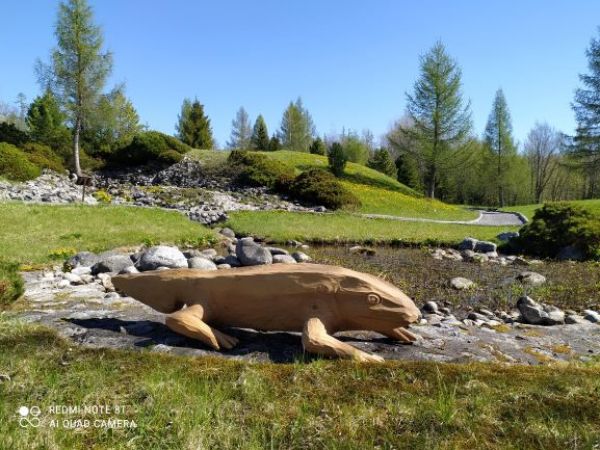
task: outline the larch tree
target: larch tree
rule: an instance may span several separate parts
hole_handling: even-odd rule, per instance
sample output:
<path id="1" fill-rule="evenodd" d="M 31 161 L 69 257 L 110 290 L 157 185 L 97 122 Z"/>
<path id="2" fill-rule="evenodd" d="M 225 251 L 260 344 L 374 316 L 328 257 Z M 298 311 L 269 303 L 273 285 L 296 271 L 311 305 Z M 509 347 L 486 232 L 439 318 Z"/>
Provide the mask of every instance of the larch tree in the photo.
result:
<path id="1" fill-rule="evenodd" d="M 308 152 L 311 143 L 315 134 L 315 127 L 310 114 L 304 107 L 301 98 L 297 98 L 296 102 L 290 102 L 283 114 L 280 129 L 278 135 L 283 148 L 296 151 Z"/>
<path id="2" fill-rule="evenodd" d="M 461 164 L 461 159 L 456 157 L 459 151 L 467 142 L 472 128 L 470 109 L 470 103 L 464 104 L 461 91 L 461 71 L 457 64 L 447 53 L 443 44 L 439 41 L 428 53 L 421 57 L 420 65 L 421 75 L 415 83 L 412 95 L 407 93 L 407 115 L 411 126 L 400 126 L 400 134 L 407 141 L 415 144 L 404 149 L 417 159 L 424 172 L 423 177 L 427 193 L 430 198 L 435 198 L 436 192 L 442 172 L 453 165 Z M 397 145 L 393 135 L 389 139 L 392 146 Z"/>
<path id="3" fill-rule="evenodd" d="M 100 27 L 94 23 L 92 9 L 86 0 L 67 0 L 60 3 L 55 30 L 55 35 L 57 39 L 57 47 L 52 51 L 50 67 L 41 71 L 44 86 L 50 80 L 59 101 L 64 107 L 72 127 L 73 143 L 73 160 L 74 170 L 77 175 L 81 176 L 81 168 L 79 159 L 80 143 L 80 138 L 86 122 L 94 108 L 112 69 L 112 56 L 110 52 L 103 51 L 103 35 Z M 43 73 L 50 74 L 44 77 Z"/>
<path id="4" fill-rule="evenodd" d="M 267 126 L 263 116 L 259 114 L 255 122 L 252 133 L 251 140 L 252 149 L 262 151 L 269 151 L 269 136 Z"/>
<path id="5" fill-rule="evenodd" d="M 252 130 L 248 114 L 244 108 L 240 107 L 236 114 L 236 116 L 232 121 L 232 129 L 230 139 L 227 143 L 227 146 L 232 149 L 248 150 L 251 146 Z"/>
<path id="6" fill-rule="evenodd" d="M 512 126 L 510 114 L 503 91 L 500 88 L 496 93 L 491 112 L 486 126 L 484 139 L 487 146 L 492 155 L 492 162 L 494 169 L 494 181 L 497 193 L 497 204 L 501 207 L 505 206 L 509 173 L 510 175 L 516 155 L 516 147 L 512 135 Z"/>
<path id="7" fill-rule="evenodd" d="M 188 99 L 184 99 L 178 121 L 176 125 L 177 135 L 180 140 L 191 147 L 201 149 L 214 149 L 214 144 L 210 120 L 205 113 L 203 105 L 196 99 L 193 102 Z"/>

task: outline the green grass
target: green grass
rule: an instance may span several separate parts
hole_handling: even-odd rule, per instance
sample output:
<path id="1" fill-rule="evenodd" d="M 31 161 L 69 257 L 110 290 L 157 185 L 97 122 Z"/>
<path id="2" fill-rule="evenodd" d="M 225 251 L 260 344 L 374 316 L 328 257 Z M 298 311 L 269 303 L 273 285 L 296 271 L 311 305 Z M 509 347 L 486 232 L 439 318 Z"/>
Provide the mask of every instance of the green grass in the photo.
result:
<path id="1" fill-rule="evenodd" d="M 0 202 L 0 246 L 2 259 L 28 264 L 45 263 L 52 261 L 53 257 L 63 257 L 80 250 L 101 251 L 121 246 L 136 245 L 146 242 L 159 243 L 199 243 L 214 236 L 213 232 L 178 213 L 156 209 L 133 207 L 68 205 L 40 205 Z"/>
<path id="2" fill-rule="evenodd" d="M 361 242 L 423 244 L 444 244 L 451 245 L 459 243 L 467 235 L 483 240 L 493 240 L 498 233 L 509 230 L 517 230 L 519 227 L 489 227 L 485 226 L 402 221 L 383 219 L 369 219 L 343 213 L 325 214 L 296 213 L 277 211 L 267 212 L 237 212 L 231 214 L 227 225 L 239 233 L 265 237 L 281 242 L 291 239 L 315 242 Z"/>
<path id="3" fill-rule="evenodd" d="M 477 218 L 477 213 L 460 207 L 426 199 L 411 189 L 392 178 L 380 172 L 358 164 L 348 163 L 343 180 L 343 185 L 359 198 L 361 202 L 360 212 L 367 213 L 394 215 L 407 217 L 439 219 L 444 220 L 471 220 Z M 307 153 L 281 150 L 274 152 L 259 152 L 270 158 L 283 163 L 294 169 L 297 174 L 312 168 L 327 168 L 328 164 L 326 157 Z M 195 150 L 189 153 L 191 157 L 202 162 L 208 166 L 214 167 L 225 163 L 229 152 L 219 151 Z"/>
<path id="4" fill-rule="evenodd" d="M 24 293 L 24 283 L 18 272 L 19 266 L 17 263 L 9 263 L 0 261 L 0 310 L 3 307 L 8 305 L 19 298 Z"/>
<path id="5" fill-rule="evenodd" d="M 408 362 L 391 362 L 375 365 L 319 360 L 310 363 L 282 364 L 254 364 L 210 358 L 190 358 L 150 353 L 74 347 L 51 331 L 38 326 L 20 324 L 0 317 L 0 347 L 11 350 L 0 352 L 0 373 L 11 378 L 0 382 L 0 447 L 15 450 L 37 448 L 110 449 L 239 449 L 285 449 L 300 448 L 323 449 L 409 448 L 415 449 L 594 448 L 600 443 L 600 368 L 597 364 L 539 367 L 478 364 L 463 365 Z M 134 420 L 137 428 L 108 430 L 92 427 L 74 430 L 64 428 L 63 420 L 87 419 L 91 420 L 112 418 Z M 54 414 L 49 412 L 50 405 L 119 405 L 125 411 L 118 414 Z M 17 410 L 23 405 L 40 407 L 42 426 L 24 429 L 19 426 Z M 57 428 L 48 427 L 52 419 L 60 421 Z"/>
<path id="6" fill-rule="evenodd" d="M 503 208 L 503 210 L 508 211 L 515 212 L 519 212 L 523 214 L 530 220 L 532 219 L 536 209 L 537 209 L 543 206 L 543 204 L 533 204 L 529 205 L 520 205 Z M 569 201 L 568 203 L 579 205 L 596 212 L 596 213 L 600 214 L 600 199 L 592 199 L 590 200 L 581 200 Z"/>

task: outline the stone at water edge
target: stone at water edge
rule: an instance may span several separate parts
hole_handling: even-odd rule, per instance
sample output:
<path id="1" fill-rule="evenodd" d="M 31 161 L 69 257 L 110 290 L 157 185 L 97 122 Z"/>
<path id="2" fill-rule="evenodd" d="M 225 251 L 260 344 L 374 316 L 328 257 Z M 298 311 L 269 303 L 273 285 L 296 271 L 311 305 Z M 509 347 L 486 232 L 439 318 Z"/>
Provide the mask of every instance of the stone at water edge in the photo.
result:
<path id="1" fill-rule="evenodd" d="M 289 253 L 287 250 L 277 247 L 272 247 L 268 246 L 270 247 L 265 247 L 273 256 L 278 255 L 289 255 Z"/>
<path id="2" fill-rule="evenodd" d="M 187 260 L 181 251 L 175 247 L 160 245 L 158 246 L 154 246 L 143 252 L 139 260 L 136 264 L 137 268 L 142 271 L 151 270 L 155 270 L 159 267 L 176 268 L 185 268 L 189 266 Z"/>
<path id="3" fill-rule="evenodd" d="M 236 245 L 236 255 L 243 266 L 250 266 L 270 264 L 273 262 L 273 257 L 269 251 L 269 250 L 256 243 L 252 237 L 248 237 L 240 239 Z"/>
<path id="4" fill-rule="evenodd" d="M 298 252 L 294 252 L 291 256 L 299 263 L 307 262 L 312 261 L 312 258 L 303 252 L 297 251 Z"/>
<path id="5" fill-rule="evenodd" d="M 474 282 L 466 278 L 462 277 L 456 277 L 450 280 L 450 286 L 455 289 L 458 290 L 465 290 L 470 288 L 474 286 Z"/>
<path id="6" fill-rule="evenodd" d="M 188 260 L 188 266 L 190 269 L 213 270 L 217 270 L 216 264 L 212 261 L 206 258 L 200 257 L 193 257 Z"/>
<path id="7" fill-rule="evenodd" d="M 273 255 L 273 264 L 281 263 L 282 264 L 296 264 L 297 262 L 292 256 L 283 254 L 275 254 L 277 255 Z"/>
<path id="8" fill-rule="evenodd" d="M 436 302 L 432 301 L 427 301 L 423 306 L 422 308 L 423 312 L 431 314 L 437 314 L 439 310 L 439 308 Z"/>
<path id="9" fill-rule="evenodd" d="M 538 286 L 546 283 L 546 277 L 538 273 L 530 271 L 521 272 L 521 273 L 515 278 L 523 284 L 527 284 L 533 286 Z"/>

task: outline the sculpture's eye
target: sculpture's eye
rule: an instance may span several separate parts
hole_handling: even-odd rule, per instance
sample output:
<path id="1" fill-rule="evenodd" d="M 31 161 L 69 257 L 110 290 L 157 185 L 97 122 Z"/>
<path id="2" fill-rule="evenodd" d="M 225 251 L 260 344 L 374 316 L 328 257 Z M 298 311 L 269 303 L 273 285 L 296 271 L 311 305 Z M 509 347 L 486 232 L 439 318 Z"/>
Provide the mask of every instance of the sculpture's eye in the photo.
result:
<path id="1" fill-rule="evenodd" d="M 368 303 L 372 306 L 377 305 L 381 302 L 381 297 L 380 299 L 379 295 L 371 293 L 372 294 L 368 294 L 367 299 Z"/>

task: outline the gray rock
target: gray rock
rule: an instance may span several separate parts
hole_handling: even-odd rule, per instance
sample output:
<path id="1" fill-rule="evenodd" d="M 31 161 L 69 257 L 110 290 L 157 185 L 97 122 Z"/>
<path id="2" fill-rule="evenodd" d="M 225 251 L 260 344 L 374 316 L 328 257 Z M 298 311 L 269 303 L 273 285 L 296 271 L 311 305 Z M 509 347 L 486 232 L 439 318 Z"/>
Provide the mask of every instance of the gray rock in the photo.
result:
<path id="1" fill-rule="evenodd" d="M 201 256 L 211 260 L 214 260 L 218 255 L 217 251 L 214 249 L 205 249 L 200 252 L 200 255 L 195 255 L 197 256 Z"/>
<path id="2" fill-rule="evenodd" d="M 557 259 L 562 261 L 567 260 L 581 261 L 585 260 L 585 254 L 582 250 L 575 246 L 570 245 L 564 247 L 560 249 L 557 255 Z"/>
<path id="3" fill-rule="evenodd" d="M 275 265 L 275 263 L 290 264 L 296 264 L 297 262 L 292 256 L 288 255 L 276 254 L 278 255 L 273 255 L 273 259 L 272 261 Z"/>
<path id="4" fill-rule="evenodd" d="M 599 323 L 600 321 L 600 313 L 597 312 L 593 310 L 585 310 L 583 311 L 584 315 L 584 319 L 590 322 L 595 323 Z"/>
<path id="5" fill-rule="evenodd" d="M 225 264 L 220 264 L 216 266 L 218 270 L 232 269 L 232 266 L 228 264 L 223 263 Z"/>
<path id="6" fill-rule="evenodd" d="M 575 314 L 567 314 L 564 320 L 565 324 L 584 324 L 588 322 L 582 316 Z"/>
<path id="7" fill-rule="evenodd" d="M 277 247 L 265 247 L 273 256 L 278 255 L 289 255 L 289 253 L 287 250 Z"/>
<path id="8" fill-rule="evenodd" d="M 552 306 L 547 306 L 543 307 L 548 315 L 548 317 L 546 321 L 546 325 L 554 325 L 561 324 L 565 323 L 565 313 L 557 307 Z"/>
<path id="9" fill-rule="evenodd" d="M 100 273 L 99 275 L 98 273 L 98 278 L 100 281 L 100 283 L 108 293 L 116 290 L 111 280 L 111 276 L 107 273 Z"/>
<path id="10" fill-rule="evenodd" d="M 474 286 L 474 282 L 466 278 L 462 277 L 456 277 L 450 280 L 450 286 L 455 289 L 458 290 L 465 290 L 470 288 Z"/>
<path id="11" fill-rule="evenodd" d="M 227 255 L 229 256 L 225 257 L 223 261 L 220 265 L 225 264 L 230 266 L 231 267 L 241 267 L 242 265 L 239 259 L 234 255 Z"/>
<path id="12" fill-rule="evenodd" d="M 475 253 L 476 254 L 472 257 L 471 261 L 479 263 L 485 263 L 489 261 L 489 257 L 485 254 Z"/>
<path id="13" fill-rule="evenodd" d="M 203 256 L 201 251 L 197 249 L 189 249 L 182 252 L 184 256 L 188 259 L 195 257 Z"/>
<path id="14" fill-rule="evenodd" d="M 517 275 L 516 279 L 522 283 L 532 286 L 538 286 L 544 284 L 546 281 L 546 277 L 538 273 L 529 271 L 525 271 Z"/>
<path id="15" fill-rule="evenodd" d="M 119 254 L 108 254 L 108 256 L 102 256 L 101 254 L 101 259 L 97 263 L 92 266 L 91 271 L 91 275 L 96 275 L 102 273 L 110 272 L 117 273 L 127 267 L 131 266 L 132 262 L 129 255 Z"/>
<path id="16" fill-rule="evenodd" d="M 63 274 L 63 279 L 68 280 L 71 284 L 75 285 L 79 285 L 84 284 L 84 283 L 80 276 L 76 274 L 67 272 Z"/>
<path id="17" fill-rule="evenodd" d="M 234 231 L 229 228 L 225 227 L 220 232 L 220 234 L 229 238 L 234 238 L 236 237 Z"/>
<path id="18" fill-rule="evenodd" d="M 73 268 L 71 271 L 71 273 L 79 276 L 84 275 L 90 274 L 91 272 L 91 267 L 85 266 L 80 266 Z"/>
<path id="19" fill-rule="evenodd" d="M 190 269 L 213 270 L 217 270 L 217 267 L 215 263 L 209 259 L 201 257 L 193 257 L 188 260 L 188 265 Z"/>
<path id="20" fill-rule="evenodd" d="M 499 241 L 503 242 L 507 242 L 514 238 L 520 237 L 519 236 L 519 232 L 508 231 L 507 232 L 503 232 L 499 234 L 496 236 Z"/>
<path id="21" fill-rule="evenodd" d="M 80 252 L 68 259 L 67 262 L 68 265 L 75 268 L 80 266 L 84 266 L 91 267 L 99 261 L 99 256 L 95 254 L 90 252 L 84 251 L 85 252 Z"/>
<path id="22" fill-rule="evenodd" d="M 474 249 L 475 252 L 482 253 L 496 252 L 497 249 L 497 245 L 495 243 L 487 241 L 477 241 L 477 242 Z"/>
<path id="23" fill-rule="evenodd" d="M 437 314 L 439 310 L 439 308 L 436 302 L 432 301 L 427 301 L 423 306 L 422 308 L 423 312 L 431 314 Z"/>
<path id="24" fill-rule="evenodd" d="M 292 253 L 292 255 L 291 256 L 299 263 L 307 262 L 312 261 L 312 258 L 303 252 L 299 251 Z"/>
<path id="25" fill-rule="evenodd" d="M 133 265 L 129 265 L 131 266 L 126 267 L 119 272 L 119 274 L 134 274 L 139 273 L 139 270 Z"/>
<path id="26" fill-rule="evenodd" d="M 517 302 L 517 308 L 519 309 L 522 318 L 525 323 L 536 325 L 554 325 L 564 323 L 565 317 L 564 312 L 557 308 L 552 306 L 544 306 L 536 302 L 528 296 L 522 296 Z"/>
<path id="27" fill-rule="evenodd" d="M 244 266 L 249 266 L 271 264 L 273 261 L 273 257 L 269 251 L 269 250 L 256 243 L 251 237 L 246 237 L 248 238 L 239 239 L 236 248 L 236 253 L 237 257 Z"/>
<path id="28" fill-rule="evenodd" d="M 159 267 L 176 268 L 183 268 L 188 267 L 187 260 L 181 251 L 175 247 L 159 245 L 160 246 L 151 247 L 142 254 L 136 266 L 140 271 L 155 270 Z"/>
<path id="29" fill-rule="evenodd" d="M 462 251 L 465 250 L 470 250 L 474 251 L 478 242 L 479 242 L 476 238 L 467 237 L 460 244 L 458 249 Z"/>
<path id="30" fill-rule="evenodd" d="M 473 250 L 467 249 L 461 251 L 461 255 L 465 260 L 470 261 L 476 256 L 476 254 Z"/>
<path id="31" fill-rule="evenodd" d="M 467 316 L 467 318 L 473 321 L 477 321 L 486 322 L 488 321 L 488 317 L 480 313 L 472 311 Z"/>

